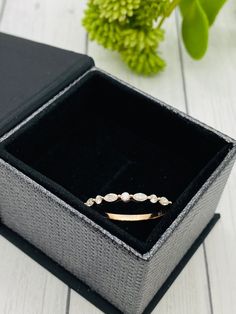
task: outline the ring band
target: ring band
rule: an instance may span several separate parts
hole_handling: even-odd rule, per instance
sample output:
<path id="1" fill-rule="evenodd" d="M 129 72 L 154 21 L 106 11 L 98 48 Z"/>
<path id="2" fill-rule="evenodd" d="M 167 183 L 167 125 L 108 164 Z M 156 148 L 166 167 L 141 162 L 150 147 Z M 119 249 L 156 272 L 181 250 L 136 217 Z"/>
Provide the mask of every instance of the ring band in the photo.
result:
<path id="1" fill-rule="evenodd" d="M 98 195 L 94 198 L 89 198 L 84 204 L 90 207 L 94 205 L 95 204 L 99 205 L 104 201 L 111 203 L 117 201 L 121 201 L 125 203 L 132 201 L 141 202 L 147 201 L 149 200 L 152 204 L 158 203 L 163 206 L 167 206 L 173 203 L 167 199 L 168 198 L 162 196 L 160 197 L 154 194 L 149 195 L 149 196 L 143 193 L 141 193 L 129 194 L 128 192 L 124 192 L 121 194 L 110 193 L 104 196 Z M 166 214 L 158 209 L 158 213 L 136 214 L 122 214 L 110 213 L 106 212 L 107 217 L 112 220 L 127 221 L 137 221 L 155 219 L 159 218 Z"/>
<path id="2" fill-rule="evenodd" d="M 122 221 L 139 221 L 155 219 L 159 218 L 165 215 L 165 213 L 161 212 L 156 213 L 158 214 L 153 213 L 143 214 L 122 214 L 106 213 L 109 219 L 113 220 Z"/>

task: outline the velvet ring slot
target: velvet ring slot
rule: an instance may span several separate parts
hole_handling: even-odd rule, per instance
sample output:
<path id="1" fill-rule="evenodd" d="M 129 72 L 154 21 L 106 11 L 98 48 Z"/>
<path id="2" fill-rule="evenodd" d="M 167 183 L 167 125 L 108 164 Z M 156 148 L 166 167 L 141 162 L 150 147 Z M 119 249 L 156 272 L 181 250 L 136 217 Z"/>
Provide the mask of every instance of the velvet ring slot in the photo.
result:
<path id="1" fill-rule="evenodd" d="M 123 240 L 143 253 L 147 252 L 181 211 L 214 169 L 227 154 L 231 146 L 221 138 L 212 133 L 193 124 L 162 106 L 157 106 L 155 102 L 132 90 L 98 71 L 92 71 L 88 75 L 53 104 L 48 107 L 21 128 L 4 142 L 5 154 L 10 159 L 14 159 L 24 169 L 24 173 L 29 174 L 39 182 L 43 181 L 45 187 L 53 190 L 61 185 L 56 194 L 64 196 L 68 202 Z M 141 190 L 149 193 L 153 193 L 153 186 L 158 194 L 168 195 L 176 206 L 172 206 L 169 214 L 160 221 L 140 222 L 134 226 L 129 223 L 111 223 L 103 217 L 98 206 L 93 210 L 85 209 L 81 202 L 86 200 L 92 194 L 104 194 L 111 191 L 121 192 L 126 189 L 132 192 Z M 140 204 L 130 203 L 128 213 L 135 211 L 142 213 L 151 209 L 152 204 Z M 116 203 L 113 207 L 116 212 L 123 212 L 127 204 Z M 110 208 L 109 204 L 104 204 L 105 210 Z"/>

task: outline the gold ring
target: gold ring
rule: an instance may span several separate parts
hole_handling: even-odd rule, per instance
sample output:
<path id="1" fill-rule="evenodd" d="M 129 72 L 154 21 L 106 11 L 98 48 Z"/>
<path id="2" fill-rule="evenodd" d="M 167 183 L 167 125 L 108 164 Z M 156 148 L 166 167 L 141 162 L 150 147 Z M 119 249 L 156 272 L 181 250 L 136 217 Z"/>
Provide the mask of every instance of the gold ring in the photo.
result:
<path id="1" fill-rule="evenodd" d="M 124 192 L 121 194 L 110 193 L 104 196 L 98 195 L 94 198 L 89 198 L 84 204 L 90 207 L 94 205 L 95 204 L 99 205 L 104 201 L 111 203 L 117 201 L 121 201 L 125 203 L 132 201 L 141 202 L 147 201 L 149 200 L 152 204 L 158 203 L 163 206 L 167 206 L 173 203 L 167 199 L 167 198 L 163 196 L 159 197 L 155 194 L 147 195 L 143 193 L 141 193 L 129 194 L 128 192 Z M 162 217 L 166 213 L 162 211 L 160 211 L 159 208 L 157 213 L 137 214 L 122 214 L 110 213 L 106 212 L 107 217 L 112 220 L 125 221 L 137 221 L 155 219 Z"/>

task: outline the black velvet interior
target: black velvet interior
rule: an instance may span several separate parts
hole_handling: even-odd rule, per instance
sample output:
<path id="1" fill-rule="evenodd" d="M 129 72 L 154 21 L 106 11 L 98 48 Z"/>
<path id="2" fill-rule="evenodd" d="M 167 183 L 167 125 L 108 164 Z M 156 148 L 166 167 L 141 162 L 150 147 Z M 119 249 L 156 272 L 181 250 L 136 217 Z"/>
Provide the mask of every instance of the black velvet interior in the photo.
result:
<path id="1" fill-rule="evenodd" d="M 93 71 L 50 106 L 44 110 L 8 139 L 5 144 L 4 158 L 16 166 L 114 234 L 143 253 L 149 250 L 222 160 L 229 150 L 231 146 L 217 135 L 199 126 L 127 87 L 97 71 Z M 82 203 L 90 197 L 94 197 L 98 194 L 103 195 L 110 192 L 121 193 L 125 191 L 132 193 L 141 192 L 167 196 L 174 203 L 169 208 L 167 215 L 157 220 L 138 222 L 116 222 L 108 220 L 103 214 L 106 210 L 123 213 L 151 212 L 157 207 L 149 202 L 124 204 L 120 202 L 95 206 L 89 208 Z"/>

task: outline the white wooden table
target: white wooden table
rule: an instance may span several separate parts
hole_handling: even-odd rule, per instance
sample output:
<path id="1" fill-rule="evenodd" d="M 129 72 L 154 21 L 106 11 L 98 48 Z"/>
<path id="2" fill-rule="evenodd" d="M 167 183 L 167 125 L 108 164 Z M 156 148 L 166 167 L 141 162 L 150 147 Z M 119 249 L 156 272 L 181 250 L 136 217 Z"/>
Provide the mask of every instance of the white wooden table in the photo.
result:
<path id="1" fill-rule="evenodd" d="M 91 55 L 95 60 L 97 66 L 108 71 L 143 90 L 180 109 L 233 137 L 236 138 L 236 4 L 235 0 L 229 0 L 220 14 L 216 23 L 211 30 L 209 48 L 207 55 L 202 61 L 193 61 L 186 53 L 180 40 L 179 18 L 177 14 L 170 19 L 167 24 L 166 41 L 161 45 L 161 50 L 168 63 L 166 70 L 158 76 L 151 78 L 144 78 L 133 75 L 122 63 L 116 53 L 108 52 L 94 43 L 89 42 L 85 31 L 80 24 L 86 0 L 0 0 L 0 31 L 12 34 L 67 49 Z M 236 169 L 234 169 L 218 207 L 222 217 L 203 245 L 198 250 L 192 259 L 152 313 L 177 314 L 236 314 L 236 199 Z M 2 237 L 0 237 L 0 314 L 75 314 L 100 313 L 100 311 L 44 269 Z"/>

